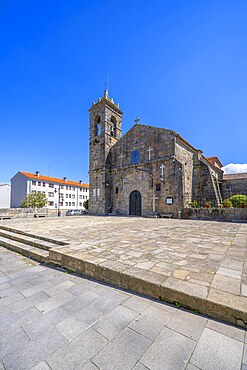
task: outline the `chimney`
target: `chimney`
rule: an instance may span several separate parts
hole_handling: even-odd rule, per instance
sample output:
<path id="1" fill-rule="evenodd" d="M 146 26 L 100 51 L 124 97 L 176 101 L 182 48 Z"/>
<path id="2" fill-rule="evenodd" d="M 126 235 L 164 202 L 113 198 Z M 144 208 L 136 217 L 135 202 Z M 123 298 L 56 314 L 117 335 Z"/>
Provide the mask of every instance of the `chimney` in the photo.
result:
<path id="1" fill-rule="evenodd" d="M 79 183 L 82 184 L 82 180 L 79 180 Z"/>
<path id="2" fill-rule="evenodd" d="M 38 178 L 39 176 L 39 171 L 36 171 L 35 173 Z"/>
<path id="3" fill-rule="evenodd" d="M 66 183 L 67 181 L 67 177 L 64 177 L 63 179 Z"/>

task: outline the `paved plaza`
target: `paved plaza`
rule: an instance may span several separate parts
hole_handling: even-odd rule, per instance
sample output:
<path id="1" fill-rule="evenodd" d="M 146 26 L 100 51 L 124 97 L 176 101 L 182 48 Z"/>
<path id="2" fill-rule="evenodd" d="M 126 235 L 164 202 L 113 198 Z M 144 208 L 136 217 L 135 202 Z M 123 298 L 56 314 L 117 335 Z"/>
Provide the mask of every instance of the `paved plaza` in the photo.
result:
<path id="1" fill-rule="evenodd" d="M 21 255 L 0 247 L 0 369 L 9 370 L 70 370 L 81 369 L 86 370 L 101 369 L 109 370 L 132 369 L 139 370 L 152 369 L 163 370 L 167 369 L 176 370 L 186 369 L 191 370 L 243 370 L 247 369 L 247 338 L 245 330 L 219 322 L 185 310 L 122 290 L 39 264 Z"/>
<path id="2" fill-rule="evenodd" d="M 31 233 L 67 242 L 66 246 L 55 246 L 49 251 L 51 261 L 96 279 L 140 293 L 171 302 L 177 302 L 182 305 L 225 321 L 246 327 L 247 323 L 247 224 L 192 220 L 160 219 L 149 219 L 132 217 L 104 217 L 87 216 L 83 217 L 70 217 L 35 219 L 10 220 L 2 221 L 1 224 Z"/>

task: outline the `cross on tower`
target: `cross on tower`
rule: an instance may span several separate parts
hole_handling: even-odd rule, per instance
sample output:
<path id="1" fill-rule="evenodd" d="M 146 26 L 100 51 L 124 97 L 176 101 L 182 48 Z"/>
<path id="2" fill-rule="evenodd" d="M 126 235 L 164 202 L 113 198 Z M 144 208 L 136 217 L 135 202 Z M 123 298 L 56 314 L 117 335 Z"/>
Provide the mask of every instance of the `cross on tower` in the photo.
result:
<path id="1" fill-rule="evenodd" d="M 147 151 L 149 152 L 149 160 L 151 160 L 151 151 L 154 149 L 149 147 Z"/>
<path id="2" fill-rule="evenodd" d="M 136 124 L 141 120 L 139 119 L 141 118 L 137 117 L 136 118 L 134 121 Z"/>
<path id="3" fill-rule="evenodd" d="M 161 177 L 165 176 L 164 175 L 164 171 L 165 165 L 163 164 L 160 166 L 161 170 Z"/>

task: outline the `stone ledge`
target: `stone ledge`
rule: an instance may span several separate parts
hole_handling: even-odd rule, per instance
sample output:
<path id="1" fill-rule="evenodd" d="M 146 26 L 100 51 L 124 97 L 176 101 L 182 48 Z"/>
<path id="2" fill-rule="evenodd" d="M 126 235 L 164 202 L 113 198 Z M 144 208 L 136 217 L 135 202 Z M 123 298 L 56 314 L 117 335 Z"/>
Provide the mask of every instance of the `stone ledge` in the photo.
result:
<path id="1" fill-rule="evenodd" d="M 172 303 L 176 303 L 190 309 L 217 319 L 225 321 L 232 324 L 247 328 L 247 297 L 242 297 L 214 289 L 209 289 L 203 286 L 199 286 L 190 282 L 180 280 L 175 278 L 129 266 L 125 264 L 115 261 L 99 259 L 94 260 L 93 258 L 84 253 L 74 252 L 65 247 L 63 251 L 54 249 L 49 251 L 49 262 L 53 263 L 62 267 L 67 268 L 84 276 L 88 277 L 126 289 L 141 294 L 164 301 Z"/>

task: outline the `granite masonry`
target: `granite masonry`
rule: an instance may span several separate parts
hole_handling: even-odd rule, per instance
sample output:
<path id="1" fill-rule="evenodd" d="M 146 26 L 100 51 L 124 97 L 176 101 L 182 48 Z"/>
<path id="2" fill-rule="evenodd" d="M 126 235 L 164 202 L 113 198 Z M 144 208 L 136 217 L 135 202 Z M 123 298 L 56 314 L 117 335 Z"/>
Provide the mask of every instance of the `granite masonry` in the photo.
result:
<path id="1" fill-rule="evenodd" d="M 171 130 L 151 126 L 138 123 L 139 119 L 135 119 L 136 124 L 122 137 L 122 113 L 119 108 L 108 95 L 109 91 L 105 90 L 104 96 L 90 107 L 90 165 L 89 171 L 90 193 L 89 209 L 91 214 L 136 215 L 146 216 L 159 214 L 165 216 L 178 217 L 191 202 L 196 201 L 201 207 L 207 202 L 211 202 L 212 206 L 217 207 L 221 205 L 223 199 L 227 198 L 228 194 L 247 193 L 247 177 L 239 181 L 231 180 L 231 192 L 229 192 L 229 179 L 224 180 L 221 162 L 215 157 L 205 158 L 200 150 L 196 149 L 178 134 Z"/>

